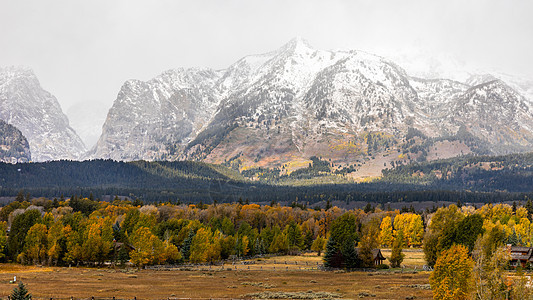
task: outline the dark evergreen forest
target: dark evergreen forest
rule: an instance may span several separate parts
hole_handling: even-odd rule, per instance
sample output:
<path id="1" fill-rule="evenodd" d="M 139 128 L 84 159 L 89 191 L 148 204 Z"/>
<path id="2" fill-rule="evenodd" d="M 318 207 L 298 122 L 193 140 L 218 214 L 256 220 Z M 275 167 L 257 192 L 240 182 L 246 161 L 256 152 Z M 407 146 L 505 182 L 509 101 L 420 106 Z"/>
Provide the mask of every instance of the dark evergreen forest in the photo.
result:
<path id="1" fill-rule="evenodd" d="M 224 166 L 190 161 L 168 162 L 164 161 L 152 162 L 141 161 L 131 162 L 119 162 L 110 160 L 70 161 L 57 161 L 38 163 L 0 164 L 0 197 L 14 197 L 22 190 L 34 197 L 68 197 L 75 195 L 87 197 L 92 194 L 97 198 L 107 195 L 125 196 L 147 202 L 169 201 L 188 203 L 219 203 L 243 201 L 262 203 L 307 203 L 311 205 L 318 202 L 335 201 L 362 201 L 375 203 L 425 201 L 447 201 L 468 203 L 512 201 L 520 201 L 533 198 L 533 153 L 492 157 L 488 156 L 475 156 L 398 166 L 393 169 L 385 170 L 381 179 L 369 183 L 331 184 L 322 184 L 299 186 L 249 180 L 245 175 Z M 318 177 L 330 174 L 324 165 L 317 164 L 321 170 L 310 175 Z M 292 176 L 303 177 L 303 169 Z"/>

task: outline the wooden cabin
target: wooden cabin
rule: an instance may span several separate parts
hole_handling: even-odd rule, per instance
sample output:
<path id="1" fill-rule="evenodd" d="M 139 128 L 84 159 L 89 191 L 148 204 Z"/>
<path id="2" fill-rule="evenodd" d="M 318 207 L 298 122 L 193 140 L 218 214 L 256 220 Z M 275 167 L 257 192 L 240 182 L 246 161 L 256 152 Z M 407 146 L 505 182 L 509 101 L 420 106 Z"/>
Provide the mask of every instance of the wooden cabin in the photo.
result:
<path id="1" fill-rule="evenodd" d="M 511 267 L 515 268 L 520 265 L 523 269 L 527 266 L 528 262 L 532 264 L 533 264 L 533 247 L 523 247 L 507 245 L 511 257 L 510 264 Z"/>
<path id="2" fill-rule="evenodd" d="M 373 261 L 375 266 L 377 266 L 381 264 L 383 264 L 386 259 L 382 254 L 382 253 L 380 249 L 373 249 L 372 251 Z M 359 255 L 360 248 L 356 248 L 357 254 Z"/>
<path id="3" fill-rule="evenodd" d="M 374 249 L 372 250 L 374 265 L 377 266 L 381 264 L 383 264 L 386 259 L 382 254 L 380 249 Z"/>

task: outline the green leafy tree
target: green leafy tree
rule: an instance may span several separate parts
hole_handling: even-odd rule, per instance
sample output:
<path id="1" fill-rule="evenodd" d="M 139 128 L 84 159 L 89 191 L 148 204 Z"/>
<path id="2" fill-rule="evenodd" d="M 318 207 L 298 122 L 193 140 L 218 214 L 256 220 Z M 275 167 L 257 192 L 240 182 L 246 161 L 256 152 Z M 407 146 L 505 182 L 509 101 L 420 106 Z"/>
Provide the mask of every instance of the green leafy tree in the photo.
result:
<path id="1" fill-rule="evenodd" d="M 459 222 L 450 226 L 444 230 L 439 238 L 439 249 L 444 250 L 450 248 L 454 244 L 462 244 L 468 247 L 470 253 L 473 250 L 475 242 L 479 235 L 483 234 L 483 218 L 478 214 L 472 214 L 474 215 L 467 216 Z"/>
<path id="2" fill-rule="evenodd" d="M 401 263 L 402 263 L 405 256 L 406 255 L 402 253 L 403 243 L 403 231 L 399 231 L 398 230 L 397 235 L 392 244 L 391 256 L 390 260 L 392 268 L 396 268 L 400 267 Z"/>
<path id="3" fill-rule="evenodd" d="M 7 226 L 6 222 L 0 222 L 0 260 L 4 258 L 5 256 L 5 255 L 4 251 L 7 244 Z"/>
<path id="4" fill-rule="evenodd" d="M 17 195 L 15 199 L 15 201 L 19 202 L 23 202 L 24 200 L 24 191 L 22 190 L 20 190 Z"/>
<path id="5" fill-rule="evenodd" d="M 286 226 L 286 227 L 284 231 L 285 236 L 287 237 L 288 245 L 289 249 L 292 250 L 296 251 L 300 250 L 303 246 L 303 239 L 301 227 L 296 222 L 292 221 Z"/>
<path id="6" fill-rule="evenodd" d="M 356 218 L 354 214 L 350 213 L 345 213 L 334 221 L 331 226 L 330 233 L 330 239 L 333 239 L 335 241 L 358 241 L 358 223 Z"/>
<path id="7" fill-rule="evenodd" d="M 41 263 L 45 261 L 47 256 L 47 235 L 48 231 L 46 225 L 38 223 L 32 226 L 27 233 L 25 239 L 24 252 L 18 256 L 18 261 L 24 263 L 28 262 L 32 262 L 35 264 Z"/>
<path id="8" fill-rule="evenodd" d="M 15 261 L 18 256 L 24 249 L 24 245 L 27 233 L 32 226 L 40 221 L 41 217 L 40 211 L 32 209 L 28 210 L 22 214 L 17 215 L 13 220 L 11 227 L 10 234 L 7 241 L 8 249 L 8 254 L 11 259 Z"/>
<path id="9" fill-rule="evenodd" d="M 430 267 L 434 265 L 440 251 L 447 249 L 453 244 L 453 241 L 457 224 L 463 220 L 464 216 L 456 205 L 453 204 L 448 207 L 439 208 L 431 218 L 429 226 L 424 238 L 423 248 L 426 261 Z"/>
<path id="10" fill-rule="evenodd" d="M 314 235 L 312 231 L 308 229 L 307 228 L 304 232 L 303 237 L 304 235 L 303 244 L 303 250 L 310 250 L 314 241 Z"/>
<path id="11" fill-rule="evenodd" d="M 281 233 L 276 233 L 269 248 L 269 252 L 272 253 L 287 253 L 289 250 L 289 242 L 286 235 L 284 233 L 280 232 Z"/>

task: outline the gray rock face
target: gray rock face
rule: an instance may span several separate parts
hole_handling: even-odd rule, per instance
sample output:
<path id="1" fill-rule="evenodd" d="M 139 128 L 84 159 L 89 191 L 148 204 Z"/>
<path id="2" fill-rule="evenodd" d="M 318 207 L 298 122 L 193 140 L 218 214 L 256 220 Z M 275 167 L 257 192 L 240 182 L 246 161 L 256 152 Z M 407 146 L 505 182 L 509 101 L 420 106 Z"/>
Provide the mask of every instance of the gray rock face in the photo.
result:
<path id="1" fill-rule="evenodd" d="M 102 134 L 96 146 L 91 152 L 91 156 L 95 157 L 110 158 L 118 160 L 155 159 L 173 159 L 182 149 L 207 123 L 215 110 L 220 97 L 214 87 L 219 75 L 215 71 L 196 69 L 180 69 L 165 72 L 159 76 L 147 82 L 135 80 L 130 80 L 123 85 L 113 106 L 110 110 L 104 124 Z"/>
<path id="2" fill-rule="evenodd" d="M 28 140 L 34 161 L 41 161 L 61 159 L 78 159 L 86 150 L 84 145 L 73 129 L 69 126 L 68 118 L 64 115 L 56 98 L 48 92 L 42 89 L 37 78 L 31 70 L 27 69 L 9 67 L 0 69 L 0 119 L 18 128 Z"/>
<path id="3" fill-rule="evenodd" d="M 276 51 L 245 57 L 223 71 L 188 69 L 168 71 L 147 82 L 132 80 L 125 83 L 109 113 L 97 146 L 91 151 L 91 157 L 123 160 L 146 159 L 193 159 L 222 162 L 241 155 L 256 163 L 277 161 L 281 163 L 295 157 L 305 158 L 312 155 L 335 156 L 339 160 L 354 160 L 346 153 L 339 153 L 349 139 L 354 145 L 351 153 L 361 152 L 356 143 L 366 144 L 365 133 L 382 132 L 392 144 L 403 143 L 409 128 L 414 128 L 431 138 L 439 138 L 467 132 L 493 154 L 532 149 L 533 115 L 529 102 L 517 91 L 502 81 L 487 76 L 478 78 L 466 84 L 446 79 L 422 79 L 409 76 L 400 66 L 381 57 L 359 51 L 326 51 L 314 49 L 301 39 L 294 39 Z M 341 135 L 346 137 L 344 141 L 339 141 Z"/>
<path id="4" fill-rule="evenodd" d="M 0 162 L 17 163 L 27 162 L 31 161 L 31 157 L 29 144 L 27 140 L 20 131 L 15 127 L 7 123 L 0 119 Z"/>

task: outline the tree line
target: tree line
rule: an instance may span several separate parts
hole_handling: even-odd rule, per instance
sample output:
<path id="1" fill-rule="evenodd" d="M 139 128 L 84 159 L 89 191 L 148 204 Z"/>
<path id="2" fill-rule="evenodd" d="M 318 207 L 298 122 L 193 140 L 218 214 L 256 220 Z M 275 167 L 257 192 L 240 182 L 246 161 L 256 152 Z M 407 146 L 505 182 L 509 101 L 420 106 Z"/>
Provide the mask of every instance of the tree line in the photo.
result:
<path id="1" fill-rule="evenodd" d="M 0 162 L 0 197 L 14 197 L 22 189 L 34 196 L 54 198 L 63 195 L 80 195 L 88 198 L 91 193 L 98 198 L 110 195 L 119 195 L 148 202 L 156 202 L 162 199 L 185 203 L 230 203 L 242 198 L 257 203 L 290 203 L 297 201 L 310 204 L 340 201 L 347 203 L 354 201 L 378 203 L 423 201 L 477 203 L 491 203 L 533 198 L 533 193 L 530 188 L 533 184 L 533 174 L 527 166 L 533 159 L 525 160 L 516 165 L 520 159 L 530 157 L 526 155 L 505 156 L 505 162 L 494 161 L 494 170 L 487 170 L 476 168 L 457 167 L 449 162 L 438 162 L 428 165 L 397 167 L 397 171 L 386 171 L 382 179 L 374 182 L 366 183 L 321 184 L 319 179 L 316 184 L 302 186 L 296 185 L 302 176 L 341 176 L 339 175 L 324 175 L 328 163 L 315 157 L 312 166 L 296 173 L 294 180 L 290 181 L 293 185 L 280 185 L 248 180 L 242 175 L 247 175 L 246 170 L 241 174 L 227 167 L 199 162 L 168 162 L 164 161 L 154 162 L 137 161 L 133 162 L 118 162 L 110 160 L 72 161 L 58 161 L 39 163 L 8 164 Z M 452 174 L 447 178 L 437 179 L 436 174 Z M 475 157 L 472 161 L 464 159 L 471 164 L 480 164 Z M 417 172 L 425 176 L 412 176 Z M 275 173 L 264 171 L 271 175 Z"/>

